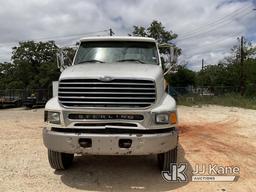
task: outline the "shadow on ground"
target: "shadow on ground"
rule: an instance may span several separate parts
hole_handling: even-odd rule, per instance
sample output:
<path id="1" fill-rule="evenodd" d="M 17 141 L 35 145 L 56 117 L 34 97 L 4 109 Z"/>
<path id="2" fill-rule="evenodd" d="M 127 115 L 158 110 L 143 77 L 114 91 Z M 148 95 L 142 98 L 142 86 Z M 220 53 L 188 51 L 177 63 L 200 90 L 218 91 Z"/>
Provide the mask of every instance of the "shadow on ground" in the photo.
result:
<path id="1" fill-rule="evenodd" d="M 166 191 L 179 188 L 189 183 L 187 182 L 181 182 L 183 183 L 175 182 L 168 182 L 164 181 L 158 168 L 156 156 L 152 155 L 153 156 L 77 156 L 74 161 L 74 163 L 70 169 L 63 171 L 55 171 L 55 174 L 61 175 L 61 180 L 64 184 L 73 188 L 92 191 L 135 191 Z M 192 168 L 189 162 L 184 157 L 185 153 L 181 145 L 179 145 L 178 161 L 181 162 L 187 163 L 188 167 L 186 168 L 188 169 L 187 173 L 191 173 Z"/>

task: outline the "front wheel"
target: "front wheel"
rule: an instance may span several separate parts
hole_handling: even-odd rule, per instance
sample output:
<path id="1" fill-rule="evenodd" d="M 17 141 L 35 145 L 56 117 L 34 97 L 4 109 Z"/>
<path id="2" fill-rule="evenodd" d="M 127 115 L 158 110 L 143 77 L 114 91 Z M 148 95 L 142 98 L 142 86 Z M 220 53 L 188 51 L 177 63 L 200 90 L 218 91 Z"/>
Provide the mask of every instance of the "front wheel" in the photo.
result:
<path id="1" fill-rule="evenodd" d="M 74 156 L 74 154 L 70 154 L 58 152 L 50 150 L 48 150 L 48 158 L 50 165 L 53 169 L 60 170 L 64 170 L 68 168 L 72 163 Z"/>
<path id="2" fill-rule="evenodd" d="M 158 154 L 157 157 L 158 157 L 158 161 L 159 167 L 161 171 L 169 171 L 170 169 L 170 164 L 175 163 L 177 163 L 177 154 L 178 150 L 176 146 L 175 148 L 171 150 L 164 153 Z"/>

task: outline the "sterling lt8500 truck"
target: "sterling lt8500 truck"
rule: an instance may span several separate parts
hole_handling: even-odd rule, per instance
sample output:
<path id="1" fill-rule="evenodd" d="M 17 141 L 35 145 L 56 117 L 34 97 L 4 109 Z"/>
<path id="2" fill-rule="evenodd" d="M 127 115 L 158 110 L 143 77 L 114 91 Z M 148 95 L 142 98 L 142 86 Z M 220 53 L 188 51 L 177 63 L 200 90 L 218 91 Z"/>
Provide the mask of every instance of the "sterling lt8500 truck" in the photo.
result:
<path id="1" fill-rule="evenodd" d="M 71 164 L 75 154 L 90 155 L 148 155 L 157 154 L 159 165 L 161 170 L 169 170 L 171 163 L 175 163 L 177 159 L 178 133 L 176 128 L 177 118 L 176 103 L 174 99 L 165 92 L 164 81 L 164 71 L 168 71 L 168 65 L 162 62 L 159 52 L 159 47 L 156 41 L 151 38 L 135 37 L 93 37 L 80 39 L 80 44 L 73 61 L 72 65 L 64 70 L 60 76 L 58 84 L 58 95 L 47 102 L 45 109 L 45 127 L 43 130 L 43 141 L 48 150 L 48 157 L 51 167 L 55 169 L 67 169 Z M 172 61 L 176 54 L 170 54 L 169 64 Z"/>

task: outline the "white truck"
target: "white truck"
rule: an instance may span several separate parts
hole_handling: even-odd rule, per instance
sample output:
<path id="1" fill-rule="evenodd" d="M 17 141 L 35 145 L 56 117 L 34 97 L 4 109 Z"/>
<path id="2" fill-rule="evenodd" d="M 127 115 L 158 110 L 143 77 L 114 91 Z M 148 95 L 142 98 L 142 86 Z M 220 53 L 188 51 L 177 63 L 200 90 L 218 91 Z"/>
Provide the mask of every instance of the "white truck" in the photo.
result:
<path id="1" fill-rule="evenodd" d="M 72 163 L 75 154 L 90 155 L 148 155 L 157 154 L 159 165 L 161 170 L 169 170 L 171 162 L 176 164 L 178 140 L 176 103 L 174 99 L 165 92 L 164 83 L 164 71 L 168 70 L 161 60 L 157 43 L 153 38 L 133 37 L 91 37 L 89 38 L 82 38 L 74 59 L 72 65 L 64 70 L 60 76 L 58 88 L 58 96 L 54 97 L 48 101 L 45 107 L 45 127 L 43 130 L 43 141 L 48 150 L 48 157 L 51 167 L 55 169 L 67 169 Z M 176 56 L 170 53 L 171 60 Z"/>

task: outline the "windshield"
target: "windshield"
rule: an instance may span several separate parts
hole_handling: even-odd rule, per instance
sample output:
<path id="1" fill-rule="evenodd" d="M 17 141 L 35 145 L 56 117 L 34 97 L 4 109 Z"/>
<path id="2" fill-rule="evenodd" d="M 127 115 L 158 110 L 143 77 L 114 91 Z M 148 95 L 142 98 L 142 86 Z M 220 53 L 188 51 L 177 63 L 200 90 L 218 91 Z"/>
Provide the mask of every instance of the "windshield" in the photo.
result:
<path id="1" fill-rule="evenodd" d="M 148 64 L 158 64 L 158 55 L 156 45 L 154 42 L 146 42 L 126 41 L 98 41 L 94 42 L 82 42 L 76 55 L 75 64 L 92 63 L 90 62 L 100 63 L 131 62 L 143 63 Z"/>

